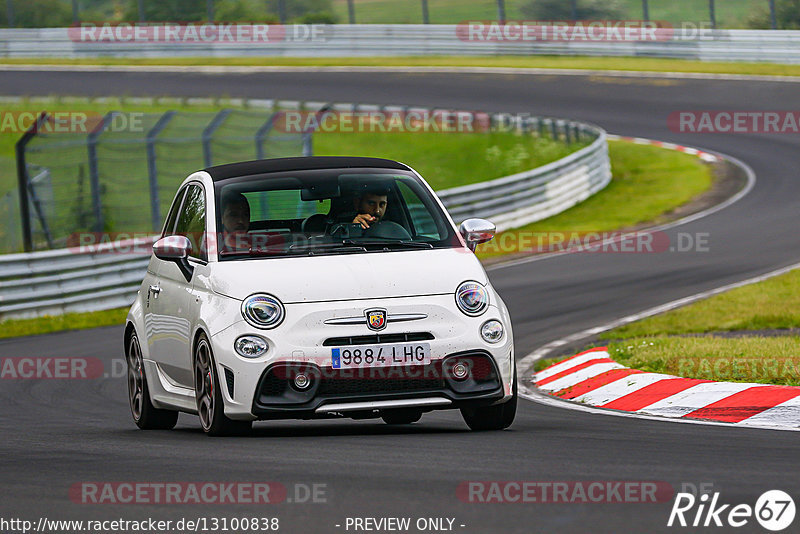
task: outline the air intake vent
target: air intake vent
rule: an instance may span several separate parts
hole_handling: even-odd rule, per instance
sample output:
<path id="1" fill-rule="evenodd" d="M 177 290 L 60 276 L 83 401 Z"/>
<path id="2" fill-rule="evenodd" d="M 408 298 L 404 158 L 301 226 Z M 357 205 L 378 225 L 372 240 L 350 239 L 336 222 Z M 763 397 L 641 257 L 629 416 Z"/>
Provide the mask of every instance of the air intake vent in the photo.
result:
<path id="1" fill-rule="evenodd" d="M 227 386 L 228 392 L 230 397 L 233 398 L 234 394 L 234 374 L 230 369 L 224 368 L 225 375 Z"/>
<path id="2" fill-rule="evenodd" d="M 433 340 L 434 336 L 428 332 L 418 332 L 414 333 L 384 334 L 328 338 L 323 342 L 323 346 L 339 346 L 362 345 L 371 345 L 385 343 L 398 343 L 420 341 Z"/>

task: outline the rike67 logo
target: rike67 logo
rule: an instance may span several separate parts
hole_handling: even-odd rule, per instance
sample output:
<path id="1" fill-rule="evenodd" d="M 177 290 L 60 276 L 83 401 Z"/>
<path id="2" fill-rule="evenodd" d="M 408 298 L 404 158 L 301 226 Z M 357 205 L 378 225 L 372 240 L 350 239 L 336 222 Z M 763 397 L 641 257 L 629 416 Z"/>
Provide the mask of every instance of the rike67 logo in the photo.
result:
<path id="1" fill-rule="evenodd" d="M 737 528 L 752 524 L 753 519 L 765 529 L 772 531 L 781 531 L 789 527 L 794 521 L 796 510 L 794 500 L 786 492 L 779 490 L 771 490 L 762 494 L 757 500 L 754 507 L 747 504 L 721 504 L 720 499 L 720 493 L 716 492 L 711 495 L 704 493 L 697 497 L 692 493 L 678 493 L 669 516 L 667 526 L 694 527 L 730 527 Z"/>

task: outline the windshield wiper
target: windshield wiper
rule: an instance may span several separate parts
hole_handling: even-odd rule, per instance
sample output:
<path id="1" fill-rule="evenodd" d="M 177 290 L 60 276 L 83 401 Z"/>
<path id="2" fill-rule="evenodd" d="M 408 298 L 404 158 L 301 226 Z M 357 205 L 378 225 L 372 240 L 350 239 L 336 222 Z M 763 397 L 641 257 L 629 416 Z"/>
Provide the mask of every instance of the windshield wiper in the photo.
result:
<path id="1" fill-rule="evenodd" d="M 402 246 L 416 248 L 426 248 L 430 249 L 434 248 L 432 244 L 427 242 L 415 241 L 402 240 L 398 241 L 390 241 L 366 241 L 362 243 L 365 246 L 374 245 L 386 247 L 393 246 Z"/>

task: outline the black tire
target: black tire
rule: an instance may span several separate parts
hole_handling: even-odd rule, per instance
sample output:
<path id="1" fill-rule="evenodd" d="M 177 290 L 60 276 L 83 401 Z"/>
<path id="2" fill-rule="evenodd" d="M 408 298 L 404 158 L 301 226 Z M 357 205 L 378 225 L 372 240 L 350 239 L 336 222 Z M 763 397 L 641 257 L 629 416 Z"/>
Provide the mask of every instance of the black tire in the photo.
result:
<path id="1" fill-rule="evenodd" d="M 387 411 L 382 412 L 381 417 L 386 424 L 393 425 L 399 425 L 410 424 L 419 421 L 422 415 L 421 410 L 405 409 L 399 409 L 395 410 Z"/>
<path id="2" fill-rule="evenodd" d="M 242 421 L 232 420 L 224 415 L 224 406 L 220 387 L 215 387 L 215 384 L 222 384 L 218 376 L 210 344 L 205 335 L 201 335 L 197 342 L 194 353 L 195 394 L 201 425 L 205 433 L 210 436 L 243 435 L 249 433 L 252 427 L 252 421 Z"/>
<path id="3" fill-rule="evenodd" d="M 515 368 L 512 385 L 512 398 L 501 404 L 477 408 L 465 408 L 460 410 L 464 420 L 471 430 L 476 431 L 502 430 L 509 427 L 513 423 L 516 412 L 518 395 L 517 390 L 517 377 Z"/>
<path id="4" fill-rule="evenodd" d="M 174 428 L 177 422 L 179 413 L 175 411 L 155 408 L 151 402 L 149 394 L 149 390 L 143 364 L 143 359 L 137 334 L 133 332 L 130 337 L 126 349 L 126 358 L 128 366 L 128 394 L 132 417 L 139 428 L 145 430 L 168 430 Z"/>

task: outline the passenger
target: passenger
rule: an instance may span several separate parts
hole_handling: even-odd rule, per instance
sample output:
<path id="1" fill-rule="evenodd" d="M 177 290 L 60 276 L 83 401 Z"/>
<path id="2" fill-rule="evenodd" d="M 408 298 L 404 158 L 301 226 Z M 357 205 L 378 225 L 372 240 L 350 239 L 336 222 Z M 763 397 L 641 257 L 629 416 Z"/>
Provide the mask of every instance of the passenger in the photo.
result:
<path id="1" fill-rule="evenodd" d="M 250 224 L 250 208 L 249 203 L 244 195 L 238 192 L 234 192 L 230 191 L 223 194 L 221 203 L 222 209 L 222 214 L 221 219 L 223 227 L 223 238 L 224 248 L 228 250 L 246 250 L 250 248 L 251 244 L 248 232 Z"/>

